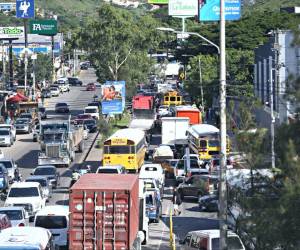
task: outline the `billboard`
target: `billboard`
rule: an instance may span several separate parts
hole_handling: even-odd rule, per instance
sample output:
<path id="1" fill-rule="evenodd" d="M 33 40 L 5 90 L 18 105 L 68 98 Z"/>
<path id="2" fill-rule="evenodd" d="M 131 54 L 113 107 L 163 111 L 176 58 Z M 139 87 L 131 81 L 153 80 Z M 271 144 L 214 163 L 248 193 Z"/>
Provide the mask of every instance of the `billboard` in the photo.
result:
<path id="1" fill-rule="evenodd" d="M 199 21 L 219 21 L 220 19 L 220 0 L 199 0 Z M 240 0 L 225 0 L 225 20 L 239 20 L 241 16 L 241 5 Z"/>
<path id="2" fill-rule="evenodd" d="M 49 36 L 58 34 L 57 33 L 57 21 L 53 19 L 48 19 L 50 20 L 31 20 L 29 21 L 29 25 L 30 33 L 32 34 L 47 35 Z"/>
<path id="3" fill-rule="evenodd" d="M 0 38 L 4 40 L 5 39 L 10 40 L 8 39 L 12 39 L 24 37 L 24 28 L 23 26 L 17 27 L 0 27 Z"/>
<path id="4" fill-rule="evenodd" d="M 198 13 L 198 0 L 169 0 L 169 15 L 172 16 L 196 16 Z"/>
<path id="5" fill-rule="evenodd" d="M 124 110 L 125 106 L 125 81 L 106 81 L 106 82 L 102 87 L 102 102 L 101 100 L 102 106 L 102 114 L 122 114 Z"/>
<path id="6" fill-rule="evenodd" d="M 16 17 L 19 18 L 34 18 L 35 14 L 34 0 L 16 0 Z"/>
<path id="7" fill-rule="evenodd" d="M 162 4 L 168 4 L 169 0 L 148 0 L 148 3 L 151 4 L 159 4 L 157 5 Z"/>

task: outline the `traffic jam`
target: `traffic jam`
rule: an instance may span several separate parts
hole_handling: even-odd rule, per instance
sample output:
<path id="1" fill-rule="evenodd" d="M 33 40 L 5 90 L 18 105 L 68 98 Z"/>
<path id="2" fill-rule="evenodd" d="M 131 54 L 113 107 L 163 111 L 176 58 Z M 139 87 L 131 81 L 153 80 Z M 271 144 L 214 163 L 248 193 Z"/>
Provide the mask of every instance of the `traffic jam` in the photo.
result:
<path id="1" fill-rule="evenodd" d="M 197 239 L 197 249 L 217 249 L 220 235 L 219 229 L 214 228 L 187 232 L 185 237 L 177 238 L 167 219 L 181 217 L 185 212 L 183 206 L 186 202 L 197 203 L 197 210 L 213 214 L 218 212 L 218 193 L 220 160 L 219 155 L 220 147 L 219 130 L 215 125 L 215 121 L 203 115 L 203 111 L 190 101 L 190 97 L 175 80 L 162 81 L 156 76 L 150 76 L 148 84 L 139 85 L 137 93 L 125 107 L 124 82 L 107 82 L 101 86 L 94 83 L 83 84 L 79 79 L 59 78 L 56 83 L 41 90 L 41 97 L 35 102 L 16 91 L 7 100 L 13 115 L 0 125 L 0 140 L 3 146 L 11 147 L 21 134 L 28 134 L 38 145 L 37 164 L 26 179 L 14 160 L 5 156 L 5 152 L 1 151 L 0 167 L 1 175 L 0 181 L 2 206 L 0 208 L 0 249 L 160 249 L 154 238 L 154 227 L 167 224 L 167 249 L 173 246 L 182 249 L 193 249 L 193 238 Z M 60 101 L 77 88 L 85 92 L 91 92 L 87 105 L 74 116 L 69 103 Z M 101 130 L 100 123 L 115 123 L 118 115 L 111 114 L 112 102 L 126 115 L 131 117 L 126 125 L 116 129 L 105 137 Z M 83 160 L 74 165 L 79 154 L 89 154 L 86 143 L 90 137 L 95 138 L 89 147 L 93 148 L 98 139 L 102 137 L 101 152 L 97 157 L 97 167 L 92 167 Z M 241 240 L 233 231 L 229 231 L 229 249 L 245 249 Z M 65 204 L 53 203 L 53 198 L 64 184 L 66 187 Z M 235 170 L 234 158 L 228 157 L 227 170 Z M 52 111 L 47 110 L 46 104 L 54 98 Z M 101 92 L 101 98 L 94 94 L 96 90 Z M 232 150 L 228 146 L 228 153 Z"/>

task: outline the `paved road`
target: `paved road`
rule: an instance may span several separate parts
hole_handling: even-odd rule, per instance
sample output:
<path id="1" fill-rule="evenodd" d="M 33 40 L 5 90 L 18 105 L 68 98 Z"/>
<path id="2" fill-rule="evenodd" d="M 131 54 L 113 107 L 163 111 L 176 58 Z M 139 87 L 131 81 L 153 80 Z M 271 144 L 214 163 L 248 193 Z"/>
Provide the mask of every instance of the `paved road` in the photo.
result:
<path id="1" fill-rule="evenodd" d="M 83 87 L 71 87 L 70 92 L 64 93 L 58 97 L 54 97 L 45 100 L 45 104 L 47 111 L 48 119 L 53 119 L 58 117 L 66 119 L 68 115 L 63 116 L 55 114 L 54 109 L 56 102 L 67 102 L 70 106 L 70 114 L 75 115 L 83 112 L 84 107 L 93 100 L 93 95 L 101 95 L 101 89 L 97 87 L 96 91 L 85 91 L 85 85 L 90 82 L 95 82 L 96 78 L 93 70 L 91 70 L 82 71 L 80 77 L 83 82 Z M 39 143 L 32 141 L 32 134 L 18 134 L 16 143 L 11 148 L 1 148 L 6 158 L 13 158 L 19 166 L 23 179 L 26 179 L 37 165 L 38 161 Z M 59 171 L 62 175 L 60 187 L 56 190 L 54 190 L 53 196 L 48 204 L 68 204 L 68 189 L 70 181 L 71 171 L 65 168 L 59 168 Z M 81 163 L 83 158 L 87 152 L 87 150 L 91 145 L 96 135 L 95 133 L 89 135 L 88 139 L 85 142 L 85 151 L 82 153 L 76 153 L 75 162 L 69 167 L 72 168 L 77 164 Z"/>
<path id="2" fill-rule="evenodd" d="M 216 228 L 218 225 L 215 219 L 216 214 L 212 213 L 204 213 L 199 211 L 196 201 L 190 200 L 185 200 L 182 206 L 182 215 L 173 218 L 174 230 L 177 241 L 177 250 L 178 248 L 178 239 L 183 237 L 188 231 L 193 230 Z M 7 148 L 0 148 L 3 150 L 5 157 L 14 159 L 20 168 L 21 173 L 24 179 L 28 177 L 32 171 L 37 165 L 37 158 L 40 145 L 36 142 L 32 142 L 32 134 L 27 135 L 17 135 L 17 141 L 14 146 Z M 169 244 L 170 235 L 169 224 L 169 214 L 172 209 L 172 205 L 171 201 L 172 193 L 170 186 L 174 185 L 173 180 L 168 180 L 165 190 L 165 194 L 163 202 L 163 215 L 162 220 L 158 223 L 151 223 L 149 226 L 149 233 L 150 239 L 148 245 L 143 247 L 144 250 L 151 250 L 155 249 L 162 250 L 170 249 Z M 53 118 L 58 116 L 54 112 L 54 107 L 57 102 L 67 102 L 70 106 L 71 114 L 74 115 L 82 112 L 83 108 L 92 100 L 94 95 L 100 95 L 99 87 L 96 92 L 91 92 L 85 91 L 85 86 L 81 87 L 72 87 L 70 93 L 65 93 L 58 97 L 52 98 L 47 101 L 47 109 L 49 112 L 49 119 Z M 71 173 L 70 169 L 58 168 L 62 175 L 60 187 L 54 193 L 48 204 L 68 204 L 68 190 Z M 95 80 L 95 76 L 92 70 L 81 72 L 80 78 L 84 81 L 84 85 Z M 76 155 L 75 163 L 69 168 L 73 168 L 77 164 L 81 163 L 87 151 Z M 90 134 L 86 144 L 86 148 L 90 146 L 97 134 Z M 160 135 L 154 135 L 152 147 L 160 143 Z"/>
<path id="3" fill-rule="evenodd" d="M 180 249 L 179 239 L 183 239 L 187 232 L 195 230 L 212 229 L 217 229 L 219 225 L 217 219 L 217 214 L 213 213 L 201 212 L 198 207 L 197 199 L 190 199 L 186 198 L 183 202 L 181 207 L 182 213 L 178 216 L 173 216 L 173 233 L 175 234 L 176 244 L 176 249 Z M 161 221 L 158 223 L 151 223 L 149 226 L 149 243 L 145 246 L 142 247 L 142 249 L 147 250 L 157 249 L 158 250 L 166 250 L 170 249 L 170 212 L 172 212 L 172 189 L 175 185 L 175 181 L 171 179 L 165 181 L 166 183 L 164 192 L 163 207 L 163 215 Z M 155 147 L 161 143 L 161 137 L 158 133 L 152 136 L 151 147 Z"/>

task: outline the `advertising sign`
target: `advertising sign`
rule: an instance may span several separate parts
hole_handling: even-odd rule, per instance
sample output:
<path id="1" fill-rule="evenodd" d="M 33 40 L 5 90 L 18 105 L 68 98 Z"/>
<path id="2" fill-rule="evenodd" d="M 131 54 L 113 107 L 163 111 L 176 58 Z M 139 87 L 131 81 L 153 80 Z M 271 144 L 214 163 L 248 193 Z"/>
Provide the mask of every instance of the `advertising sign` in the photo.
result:
<path id="1" fill-rule="evenodd" d="M 199 20 L 202 21 L 219 21 L 220 19 L 220 0 L 199 0 Z M 239 20 L 241 16 L 241 5 L 240 0 L 225 0 L 225 20 Z"/>
<path id="2" fill-rule="evenodd" d="M 30 33 L 32 34 L 47 35 L 49 36 L 58 34 L 57 33 L 57 21 L 53 19 L 49 19 L 51 20 L 31 20 L 29 21 L 29 25 Z"/>
<path id="3" fill-rule="evenodd" d="M 106 82 L 102 87 L 102 114 L 122 114 L 125 107 L 125 81 L 106 81 Z"/>
<path id="4" fill-rule="evenodd" d="M 198 0 L 169 0 L 169 15 L 172 16 L 196 16 L 198 13 Z"/>
<path id="5" fill-rule="evenodd" d="M 148 3 L 151 4 L 159 4 L 157 5 L 164 4 L 168 4 L 169 0 L 148 0 Z"/>
<path id="6" fill-rule="evenodd" d="M 19 18 L 34 18 L 35 14 L 34 0 L 16 0 L 16 17 Z"/>
<path id="7" fill-rule="evenodd" d="M 24 27 L 0 27 L 0 38 L 3 39 L 9 39 L 20 38 L 24 36 Z"/>

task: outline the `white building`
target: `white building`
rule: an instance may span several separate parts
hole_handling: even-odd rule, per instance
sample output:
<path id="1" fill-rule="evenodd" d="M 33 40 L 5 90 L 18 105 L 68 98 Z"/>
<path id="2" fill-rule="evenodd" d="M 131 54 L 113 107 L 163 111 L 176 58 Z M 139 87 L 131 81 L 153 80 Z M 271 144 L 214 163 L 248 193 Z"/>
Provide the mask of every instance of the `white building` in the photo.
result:
<path id="1" fill-rule="evenodd" d="M 254 81 L 254 86 L 255 94 L 261 101 L 264 107 L 263 110 L 258 111 L 257 118 L 261 125 L 266 126 L 270 123 L 270 99 L 271 91 L 270 87 L 271 79 L 273 80 L 273 91 L 274 107 L 276 118 L 276 124 L 287 123 L 292 118 L 295 111 L 295 106 L 286 99 L 287 81 L 290 76 L 299 77 L 300 75 L 300 45 L 295 46 L 293 45 L 294 35 L 292 31 L 288 30 L 276 30 L 278 31 L 272 32 L 268 42 L 255 49 Z"/>

